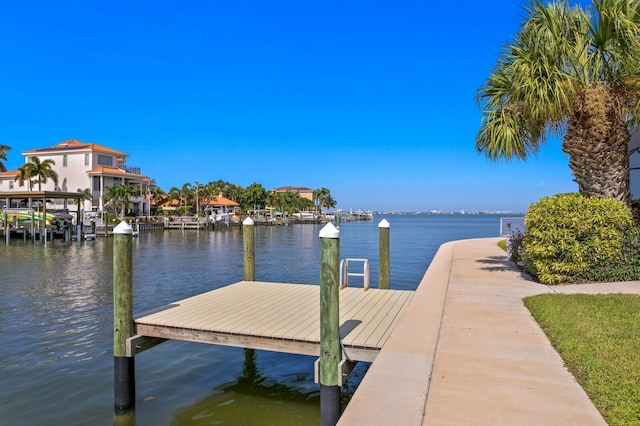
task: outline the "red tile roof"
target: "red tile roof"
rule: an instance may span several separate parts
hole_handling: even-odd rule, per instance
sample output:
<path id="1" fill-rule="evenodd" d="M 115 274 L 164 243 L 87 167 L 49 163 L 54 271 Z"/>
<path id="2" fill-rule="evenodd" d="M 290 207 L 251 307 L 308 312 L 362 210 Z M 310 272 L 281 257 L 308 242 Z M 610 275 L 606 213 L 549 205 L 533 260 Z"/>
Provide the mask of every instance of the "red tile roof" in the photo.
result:
<path id="1" fill-rule="evenodd" d="M 282 186 L 284 187 L 273 188 L 272 190 L 278 192 L 312 192 L 314 191 L 310 188 L 306 187 L 286 186 Z"/>
<path id="2" fill-rule="evenodd" d="M 54 146 L 44 148 L 25 151 L 21 154 L 25 155 L 38 153 L 53 152 L 68 150 L 81 149 L 87 149 L 110 153 L 123 157 L 127 157 L 128 154 L 98 144 L 92 143 L 86 143 L 73 139 L 69 139 L 71 140 L 64 141 Z"/>
<path id="3" fill-rule="evenodd" d="M 236 202 L 224 197 L 220 196 L 215 196 L 209 201 L 209 205 L 212 206 L 224 206 L 239 207 L 240 205 Z"/>
<path id="4" fill-rule="evenodd" d="M 127 172 L 121 169 L 110 167 L 103 166 L 99 166 L 87 172 L 87 173 L 92 174 L 102 174 L 115 175 L 128 176 L 137 177 L 143 179 L 147 178 L 147 176 L 140 174 L 138 174 Z"/>

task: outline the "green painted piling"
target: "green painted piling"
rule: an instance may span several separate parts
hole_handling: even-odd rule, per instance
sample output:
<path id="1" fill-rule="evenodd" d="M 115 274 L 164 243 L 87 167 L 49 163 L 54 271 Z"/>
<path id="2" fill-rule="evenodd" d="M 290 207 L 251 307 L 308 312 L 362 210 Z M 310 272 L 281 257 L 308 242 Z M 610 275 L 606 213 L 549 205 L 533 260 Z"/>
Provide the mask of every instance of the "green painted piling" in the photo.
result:
<path id="1" fill-rule="evenodd" d="M 320 239 L 320 350 L 319 371 L 321 419 L 321 426 L 332 426 L 336 424 L 341 413 L 340 397 L 341 389 L 339 385 L 339 364 L 341 360 L 341 351 L 339 329 L 339 232 L 333 224 L 329 223 L 320 230 Z"/>
<path id="2" fill-rule="evenodd" d="M 384 218 L 379 224 L 379 266 L 378 275 L 379 279 L 378 286 L 379 289 L 390 289 L 390 223 Z"/>
<path id="3" fill-rule="evenodd" d="M 249 216 L 242 222 L 243 228 L 244 262 L 244 281 L 255 281 L 255 223 Z"/>
<path id="4" fill-rule="evenodd" d="M 113 269 L 113 290 L 114 324 L 114 391 L 115 400 L 114 405 L 116 413 L 125 412 L 134 407 L 135 403 L 135 384 L 134 357 L 126 357 L 126 340 L 134 335 L 133 302 L 133 277 L 132 244 L 133 229 L 124 221 L 114 228 Z"/>

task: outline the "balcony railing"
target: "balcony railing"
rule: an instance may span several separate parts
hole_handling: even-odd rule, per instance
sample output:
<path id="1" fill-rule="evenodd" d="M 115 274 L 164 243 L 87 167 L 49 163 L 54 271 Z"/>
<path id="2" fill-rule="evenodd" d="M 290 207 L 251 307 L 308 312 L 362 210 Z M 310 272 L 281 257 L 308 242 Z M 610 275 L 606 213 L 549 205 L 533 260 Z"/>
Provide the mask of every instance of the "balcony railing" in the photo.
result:
<path id="1" fill-rule="evenodd" d="M 125 166 L 125 171 L 128 173 L 137 174 L 141 174 L 141 169 L 138 167 L 129 166 Z"/>

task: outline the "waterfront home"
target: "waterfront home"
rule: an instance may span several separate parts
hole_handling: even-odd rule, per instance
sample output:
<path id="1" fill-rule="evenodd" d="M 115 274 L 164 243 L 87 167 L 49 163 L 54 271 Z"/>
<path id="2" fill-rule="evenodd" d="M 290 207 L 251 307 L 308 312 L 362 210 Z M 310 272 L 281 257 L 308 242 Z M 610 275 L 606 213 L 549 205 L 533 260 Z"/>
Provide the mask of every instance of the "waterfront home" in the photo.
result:
<path id="1" fill-rule="evenodd" d="M 42 185 L 42 191 L 51 191 L 74 192 L 89 189 L 92 199 L 82 201 L 81 209 L 85 211 L 96 211 L 101 212 L 105 210 L 103 195 L 107 188 L 116 185 L 127 185 L 135 189 L 139 196 L 131 198 L 131 206 L 136 215 L 147 216 L 150 211 L 150 198 L 148 194 L 150 179 L 141 173 L 139 168 L 129 166 L 125 164 L 128 154 L 123 152 L 94 143 L 86 143 L 72 139 L 61 142 L 56 145 L 22 152 L 26 163 L 33 157 L 38 157 L 42 161 L 50 159 L 55 162 L 53 169 L 58 175 L 57 185 L 50 179 Z M 16 178 L 20 173 L 16 170 L 0 173 L 0 192 L 25 191 L 28 184 L 20 186 Z M 63 208 L 59 201 L 52 200 L 51 208 Z"/>
<path id="2" fill-rule="evenodd" d="M 241 209 L 240 205 L 236 202 L 225 197 L 220 194 L 211 198 L 208 202 L 205 212 L 209 213 L 212 222 L 223 222 L 228 223 L 233 220 L 234 217 L 239 217 Z"/>
<path id="3" fill-rule="evenodd" d="M 279 192 L 289 192 L 297 194 L 302 198 L 305 198 L 309 200 L 314 201 L 313 194 L 313 190 L 307 187 L 285 186 L 282 187 L 274 188 L 271 191 L 278 193 Z"/>
<path id="4" fill-rule="evenodd" d="M 10 170 L 12 171 L 0 172 L 0 192 L 17 191 L 19 186 L 18 182 L 16 182 L 16 178 L 20 175 L 18 170 Z"/>

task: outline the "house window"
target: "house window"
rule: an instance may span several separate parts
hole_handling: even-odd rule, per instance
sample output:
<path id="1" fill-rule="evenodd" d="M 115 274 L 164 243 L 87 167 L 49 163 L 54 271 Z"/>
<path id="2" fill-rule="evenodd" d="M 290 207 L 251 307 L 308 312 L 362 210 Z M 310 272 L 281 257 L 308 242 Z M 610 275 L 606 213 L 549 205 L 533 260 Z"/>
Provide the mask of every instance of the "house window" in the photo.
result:
<path id="1" fill-rule="evenodd" d="M 96 191 L 100 191 L 100 177 L 98 176 L 94 176 L 93 179 L 93 190 Z"/>
<path id="2" fill-rule="evenodd" d="M 9 181 L 9 189 L 13 189 L 14 187 L 14 183 L 13 181 Z"/>
<path id="3" fill-rule="evenodd" d="M 98 164 L 104 166 L 112 166 L 113 164 L 113 157 L 99 154 L 98 157 Z"/>
<path id="4" fill-rule="evenodd" d="M 89 154 L 85 154 L 84 158 L 84 162 L 85 166 L 89 166 Z"/>
<path id="5" fill-rule="evenodd" d="M 68 163 L 67 161 L 68 161 L 67 155 L 63 155 L 63 167 L 67 167 Z"/>

